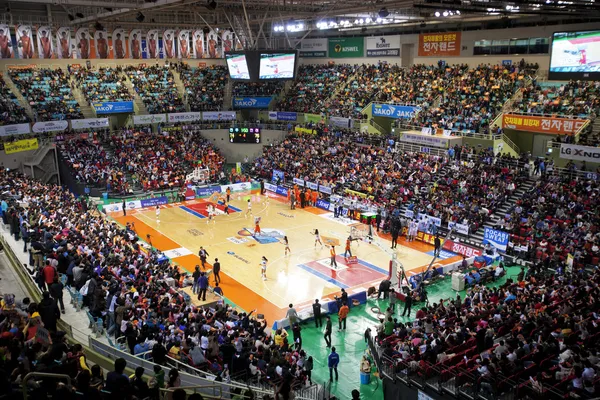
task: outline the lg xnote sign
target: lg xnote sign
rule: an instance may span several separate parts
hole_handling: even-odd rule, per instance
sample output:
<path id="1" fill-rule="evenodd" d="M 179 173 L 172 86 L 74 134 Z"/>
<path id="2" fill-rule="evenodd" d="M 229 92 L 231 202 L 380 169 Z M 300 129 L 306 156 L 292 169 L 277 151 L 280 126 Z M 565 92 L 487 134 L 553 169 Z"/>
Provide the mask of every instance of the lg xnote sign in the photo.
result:
<path id="1" fill-rule="evenodd" d="M 549 79 L 554 80 L 581 79 L 593 80 L 600 79 L 600 30 L 593 31 L 557 32 L 553 34 L 549 75 Z"/>
<path id="2" fill-rule="evenodd" d="M 261 53 L 260 57 L 259 74 L 259 80 L 280 79 L 293 79 L 294 75 L 296 60 L 296 53 Z"/>

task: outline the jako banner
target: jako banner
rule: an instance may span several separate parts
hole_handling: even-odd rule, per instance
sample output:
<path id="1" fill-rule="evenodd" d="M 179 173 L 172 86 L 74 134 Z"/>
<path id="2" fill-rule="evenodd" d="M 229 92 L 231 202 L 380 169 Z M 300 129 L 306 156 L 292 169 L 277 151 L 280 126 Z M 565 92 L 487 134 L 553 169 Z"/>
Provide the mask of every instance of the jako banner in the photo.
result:
<path id="1" fill-rule="evenodd" d="M 247 97 L 233 97 L 233 108 L 249 108 L 253 109 L 264 108 L 268 108 L 271 101 L 272 101 L 272 97 L 255 97 L 251 98 Z"/>
<path id="2" fill-rule="evenodd" d="M 409 119 L 414 117 L 416 112 L 420 110 L 420 107 L 414 106 L 402 106 L 386 104 L 382 104 L 372 103 L 372 114 L 374 117 L 377 116 L 398 119 Z"/>
<path id="3" fill-rule="evenodd" d="M 485 226 L 483 243 L 489 242 L 493 246 L 497 249 L 502 251 L 506 251 L 509 238 L 509 234 L 505 232 L 487 227 Z"/>
<path id="4" fill-rule="evenodd" d="M 97 102 L 91 103 L 97 114 L 102 114 L 125 113 L 134 113 L 134 107 L 132 101 L 123 101 L 119 102 Z"/>

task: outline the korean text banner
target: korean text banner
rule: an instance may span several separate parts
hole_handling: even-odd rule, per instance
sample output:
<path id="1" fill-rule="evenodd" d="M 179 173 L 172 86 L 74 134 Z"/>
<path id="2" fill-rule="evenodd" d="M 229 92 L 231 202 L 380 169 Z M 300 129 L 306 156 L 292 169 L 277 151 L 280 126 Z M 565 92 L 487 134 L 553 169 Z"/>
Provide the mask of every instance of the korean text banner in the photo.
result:
<path id="1" fill-rule="evenodd" d="M 394 36 L 383 36 L 367 37 L 366 40 L 367 57 L 400 56 L 400 38 L 399 34 Z"/>
<path id="2" fill-rule="evenodd" d="M 319 57 L 323 58 L 327 57 L 328 39 L 324 38 L 318 39 L 306 39 L 302 40 L 301 44 L 300 53 L 299 52 L 300 57 L 312 58 Z"/>
<path id="3" fill-rule="evenodd" d="M 267 108 L 272 100 L 272 97 L 255 97 L 251 98 L 247 97 L 233 97 L 233 107 L 238 108 L 245 108 L 254 109 L 263 108 Z"/>
<path id="4" fill-rule="evenodd" d="M 364 56 L 364 37 L 354 37 L 350 38 L 329 38 L 329 58 L 339 58 L 362 57 Z"/>
<path id="5" fill-rule="evenodd" d="M 107 127 L 109 126 L 109 118 L 90 118 L 88 119 L 83 119 L 71 120 L 71 129 L 85 129 Z"/>
<path id="6" fill-rule="evenodd" d="M 51 132 L 56 132 L 63 131 L 68 129 L 68 121 L 64 120 L 58 121 L 52 121 L 38 122 L 34 123 L 32 127 L 32 131 L 36 133 Z"/>
<path id="7" fill-rule="evenodd" d="M 219 111 L 215 112 L 203 112 L 202 114 L 202 118 L 203 120 L 214 121 L 231 121 L 236 120 L 237 116 L 235 111 Z"/>
<path id="8" fill-rule="evenodd" d="M 134 116 L 134 125 L 152 124 L 155 123 L 163 123 L 167 121 L 167 115 L 165 114 L 152 114 L 148 115 L 139 115 Z M 198 120 L 200 116 L 198 114 Z"/>
<path id="9" fill-rule="evenodd" d="M 487 227 L 486 226 L 484 232 L 484 236 L 483 243 L 489 243 L 497 249 L 502 251 L 506 251 L 509 239 L 509 234 L 505 232 Z"/>
<path id="10" fill-rule="evenodd" d="M 133 101 L 122 101 L 120 102 L 96 102 L 92 104 L 97 114 L 102 114 L 125 113 L 130 113 L 134 112 Z"/>
<path id="11" fill-rule="evenodd" d="M 461 32 L 448 32 L 444 33 L 420 34 L 419 41 L 418 56 L 422 57 L 433 56 L 460 56 L 461 46 Z"/>
<path id="12" fill-rule="evenodd" d="M 6 152 L 4 153 L 9 154 L 26 151 L 34 150 L 38 149 L 38 139 L 25 139 L 9 143 L 5 143 L 4 147 Z"/>
<path id="13" fill-rule="evenodd" d="M 385 104 L 372 103 L 372 114 L 374 117 L 377 116 L 398 119 L 410 119 L 414 117 L 416 112 L 420 110 L 420 108 L 415 106 L 401 106 Z"/>
<path id="14" fill-rule="evenodd" d="M 32 131 L 30 131 L 30 126 L 27 122 L 23 124 L 19 124 L 9 125 L 0 126 L 0 136 L 5 136 L 23 134 L 28 134 Z"/>
<path id="15" fill-rule="evenodd" d="M 201 113 L 199 112 L 182 112 L 180 113 L 172 113 L 168 114 L 168 120 L 170 123 L 181 122 L 187 122 L 196 121 L 201 119 Z"/>
<path id="16" fill-rule="evenodd" d="M 583 161 L 587 162 L 600 163 L 600 148 L 598 147 L 583 146 L 579 145 L 566 144 L 562 143 L 560 150 L 560 158 L 578 161 Z"/>
<path id="17" fill-rule="evenodd" d="M 550 117 L 510 114 L 503 114 L 503 128 L 506 128 L 531 132 L 562 135 L 571 135 L 577 132 L 587 121 L 583 119 L 570 119 Z"/>

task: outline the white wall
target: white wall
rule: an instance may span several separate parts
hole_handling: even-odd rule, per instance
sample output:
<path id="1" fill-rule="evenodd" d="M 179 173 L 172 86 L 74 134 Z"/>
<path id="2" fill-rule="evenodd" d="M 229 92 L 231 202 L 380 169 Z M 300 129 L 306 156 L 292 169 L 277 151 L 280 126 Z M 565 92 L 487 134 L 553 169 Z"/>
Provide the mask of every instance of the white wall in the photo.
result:
<path id="1" fill-rule="evenodd" d="M 3 149 L 0 153 L 0 168 L 5 168 L 14 169 L 18 168 L 21 169 L 22 164 L 30 157 L 31 157 L 35 150 L 26 151 L 15 153 L 10 154 L 6 154 Z"/>
<path id="2" fill-rule="evenodd" d="M 202 135 L 209 140 L 211 140 L 226 158 L 228 163 L 243 162 L 246 156 L 251 160 L 261 155 L 263 147 L 279 141 L 283 139 L 287 131 L 265 130 L 261 130 L 262 143 L 258 144 L 253 144 L 229 143 L 229 131 L 224 129 L 218 130 L 202 130 Z"/>

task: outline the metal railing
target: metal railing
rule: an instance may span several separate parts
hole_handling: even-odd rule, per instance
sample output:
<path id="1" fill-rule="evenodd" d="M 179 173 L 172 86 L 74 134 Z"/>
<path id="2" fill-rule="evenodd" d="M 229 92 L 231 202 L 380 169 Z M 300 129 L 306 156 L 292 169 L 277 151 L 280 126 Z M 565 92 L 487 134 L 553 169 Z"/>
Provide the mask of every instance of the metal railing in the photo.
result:
<path id="1" fill-rule="evenodd" d="M 378 131 L 382 134 L 387 134 L 388 132 L 376 122 L 372 119 L 370 119 L 369 122 L 370 125 L 372 126 Z"/>
<path id="2" fill-rule="evenodd" d="M 60 380 L 66 380 L 68 387 L 71 387 L 71 376 L 64 374 L 46 373 L 36 372 L 30 372 L 23 378 L 22 385 L 23 400 L 28 400 L 29 396 L 28 390 L 30 387 L 27 382 L 33 378 L 43 378 L 45 379 L 50 378 Z"/>
<path id="3" fill-rule="evenodd" d="M 519 155 L 521 153 L 519 148 L 508 136 L 503 133 L 502 135 L 502 139 L 504 142 L 505 143 Z"/>

